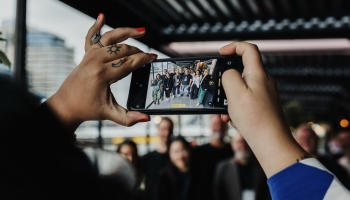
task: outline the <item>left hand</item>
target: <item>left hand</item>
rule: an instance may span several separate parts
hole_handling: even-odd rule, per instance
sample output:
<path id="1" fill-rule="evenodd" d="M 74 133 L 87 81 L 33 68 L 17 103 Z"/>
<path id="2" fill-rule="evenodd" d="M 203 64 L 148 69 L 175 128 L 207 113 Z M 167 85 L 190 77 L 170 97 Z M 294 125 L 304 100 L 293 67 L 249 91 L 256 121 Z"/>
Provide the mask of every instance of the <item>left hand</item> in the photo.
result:
<path id="1" fill-rule="evenodd" d="M 156 58 L 156 54 L 148 54 L 143 52 L 137 48 L 124 44 L 117 44 L 129 38 L 137 38 L 145 35 L 145 29 L 125 28 L 117 28 L 103 34 L 100 41 L 104 46 L 102 49 L 98 44 L 92 44 L 91 38 L 94 33 L 99 33 L 105 21 L 104 15 L 100 15 L 96 22 L 87 33 L 85 47 L 86 52 L 81 62 L 70 74 L 56 93 L 46 101 L 47 103 L 63 124 L 68 130 L 73 131 L 83 122 L 89 120 L 110 120 L 125 126 L 131 126 L 138 122 L 149 121 L 151 117 L 142 113 L 133 111 L 129 112 L 117 103 L 110 89 L 110 85 L 122 79 L 133 71 L 147 63 L 151 62 Z"/>

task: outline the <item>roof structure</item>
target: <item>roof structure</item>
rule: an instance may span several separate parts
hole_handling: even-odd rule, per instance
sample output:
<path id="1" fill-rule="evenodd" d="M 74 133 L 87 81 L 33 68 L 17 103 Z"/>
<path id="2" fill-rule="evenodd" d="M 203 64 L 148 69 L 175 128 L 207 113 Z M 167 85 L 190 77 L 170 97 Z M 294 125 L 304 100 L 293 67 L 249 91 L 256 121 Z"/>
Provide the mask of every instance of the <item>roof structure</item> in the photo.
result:
<path id="1" fill-rule="evenodd" d="M 343 117 L 349 119 L 350 103 L 350 43 L 348 39 L 350 34 L 350 1 L 344 0 L 241 0 L 105 0 L 96 1 L 90 0 L 81 1 L 60 0 L 68 5 L 94 18 L 101 12 L 107 16 L 107 24 L 112 27 L 146 27 L 147 33 L 145 37 L 138 39 L 143 43 L 172 57 L 198 56 L 205 55 L 217 55 L 219 45 L 234 41 L 247 40 L 257 44 L 261 51 L 266 70 L 277 79 L 282 103 L 286 104 L 292 101 L 297 101 L 302 105 L 304 112 L 310 115 L 312 119 L 331 123 L 336 128 Z"/>

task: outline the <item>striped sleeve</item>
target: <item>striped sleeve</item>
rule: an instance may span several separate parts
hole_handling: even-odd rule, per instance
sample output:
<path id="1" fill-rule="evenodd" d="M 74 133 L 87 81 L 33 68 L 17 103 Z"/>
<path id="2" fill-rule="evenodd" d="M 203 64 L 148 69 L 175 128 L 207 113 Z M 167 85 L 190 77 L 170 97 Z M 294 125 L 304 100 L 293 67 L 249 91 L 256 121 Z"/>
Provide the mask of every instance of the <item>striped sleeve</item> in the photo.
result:
<path id="1" fill-rule="evenodd" d="M 350 193 L 339 181 L 334 175 L 330 172 L 317 160 L 313 158 L 309 158 L 301 161 L 285 169 L 274 175 L 268 179 L 268 183 L 270 190 L 271 195 L 273 200 L 301 200 L 305 199 L 310 200 L 350 200 Z"/>

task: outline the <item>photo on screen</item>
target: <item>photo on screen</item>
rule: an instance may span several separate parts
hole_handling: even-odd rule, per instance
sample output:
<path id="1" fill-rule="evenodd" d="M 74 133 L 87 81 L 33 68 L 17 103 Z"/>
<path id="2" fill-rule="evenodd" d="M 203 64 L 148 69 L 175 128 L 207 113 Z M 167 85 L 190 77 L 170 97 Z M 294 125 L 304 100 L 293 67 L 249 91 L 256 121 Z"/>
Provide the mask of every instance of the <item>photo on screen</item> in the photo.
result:
<path id="1" fill-rule="evenodd" d="M 224 107 L 223 90 L 221 84 L 221 71 L 217 70 L 218 59 L 210 59 L 206 60 L 185 60 L 169 62 L 155 62 L 151 63 L 149 80 L 148 85 L 149 83 L 146 100 L 146 109 L 174 109 L 191 108 L 195 109 L 200 108 L 209 108 L 220 107 Z"/>

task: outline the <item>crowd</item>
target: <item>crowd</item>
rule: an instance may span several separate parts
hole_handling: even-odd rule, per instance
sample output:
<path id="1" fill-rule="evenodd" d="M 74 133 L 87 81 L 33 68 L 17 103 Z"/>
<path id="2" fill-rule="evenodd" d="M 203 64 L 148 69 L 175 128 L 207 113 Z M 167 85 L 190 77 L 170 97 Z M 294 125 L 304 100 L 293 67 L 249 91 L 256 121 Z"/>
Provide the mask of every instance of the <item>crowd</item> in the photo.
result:
<path id="1" fill-rule="evenodd" d="M 161 141 L 156 151 L 150 153 L 141 158 L 141 162 L 137 162 L 136 149 L 132 142 L 120 146 L 119 152 L 130 161 L 139 173 L 133 178 L 138 185 L 133 184 L 130 189 L 135 197 L 142 193 L 142 188 L 144 183 L 144 196 L 151 198 L 202 199 L 220 198 L 224 195 L 239 195 L 245 198 L 258 198 L 261 190 L 254 186 L 261 180 L 258 171 L 260 165 L 266 177 L 271 198 L 276 200 L 303 199 L 350 199 L 350 193 L 338 179 L 319 161 L 299 145 L 291 133 L 281 106 L 276 81 L 265 70 L 257 46 L 243 42 L 234 42 L 221 48 L 218 52 L 224 56 L 237 54 L 242 57 L 244 68 L 243 74 L 233 69 L 225 71 L 222 75 L 222 83 L 228 100 L 228 114 L 211 116 L 212 137 L 209 143 L 193 149 L 184 138 L 172 138 L 172 120 L 162 120 L 158 127 L 158 131 Z M 92 151 L 88 154 L 77 146 L 75 132 L 81 123 L 91 120 L 110 120 L 120 125 L 129 126 L 151 120 L 149 115 L 134 111 L 128 111 L 117 103 L 110 89 L 110 85 L 122 79 L 138 68 L 155 60 L 157 55 L 143 52 L 135 47 L 119 43 L 128 38 L 143 37 L 146 33 L 145 28 L 116 28 L 95 39 L 105 22 L 104 14 L 100 14 L 94 24 L 87 33 L 85 47 L 86 52 L 81 62 L 65 80 L 56 93 L 42 103 L 22 88 L 14 84 L 12 78 L 0 75 L 0 125 L 1 129 L 0 138 L 0 199 L 130 199 L 127 189 L 130 182 L 116 170 L 107 169 L 111 165 L 102 165 L 99 160 L 116 161 L 115 156 L 103 156 L 100 151 Z M 349 132 L 343 132 L 338 135 L 345 155 L 339 158 L 339 166 L 349 166 Z M 238 134 L 233 138 L 232 147 L 222 140 L 228 122 L 237 129 L 249 146 L 248 148 Z M 233 190 L 225 191 L 225 184 L 238 182 Z M 110 53 L 108 49 L 118 45 L 117 51 Z M 238 177 L 228 176 L 229 173 L 237 173 Z M 128 154 L 127 149 L 135 152 Z M 128 177 L 131 173 L 123 173 Z"/>
<path id="2" fill-rule="evenodd" d="M 192 68 L 180 68 L 176 69 L 175 66 L 170 73 L 167 69 L 163 69 L 163 74 L 156 74 L 156 78 L 150 80 L 150 84 L 153 88 L 152 95 L 154 104 L 159 106 L 160 102 L 158 101 L 163 101 L 165 96 L 165 101 L 170 101 L 170 98 L 174 98 L 177 96 L 179 98 L 185 95 L 187 97 L 193 100 L 198 99 L 196 106 L 202 105 L 204 98 L 209 86 L 209 82 L 210 78 L 208 69 L 204 69 L 203 72 L 199 69 L 195 70 Z"/>
<path id="3" fill-rule="evenodd" d="M 192 146 L 184 137 L 178 136 L 173 136 L 173 123 L 170 118 L 164 117 L 158 126 L 157 133 L 160 139 L 157 149 L 144 155 L 140 158 L 141 162 L 141 167 L 134 164 L 138 176 L 142 175 L 144 182 L 137 182 L 135 187 L 137 187 L 140 195 L 133 199 L 176 200 L 196 199 L 213 200 L 231 200 L 235 199 L 250 200 L 262 200 L 271 199 L 271 197 L 267 183 L 267 178 L 262 168 L 242 135 L 238 132 L 234 133 L 230 143 L 226 143 L 224 139 L 227 135 L 227 123 L 222 122 L 220 115 L 211 115 L 209 123 L 211 131 L 210 143 L 199 146 Z M 320 161 L 329 171 L 333 173 L 346 188 L 350 189 L 350 175 L 347 171 L 350 167 L 350 163 L 346 154 L 342 157 L 338 159 L 330 154 L 320 154 L 318 150 L 318 144 L 319 138 L 311 127 L 306 124 L 302 124 L 294 131 L 294 137 L 298 144 L 313 157 Z M 341 146 L 346 153 L 350 147 L 350 132 L 342 131 L 338 135 L 339 140 L 343 145 Z M 130 160 L 127 155 L 134 155 L 136 147 L 130 149 L 128 154 L 123 153 L 125 157 Z M 119 145 L 118 150 L 127 143 L 133 143 L 127 140 Z"/>

